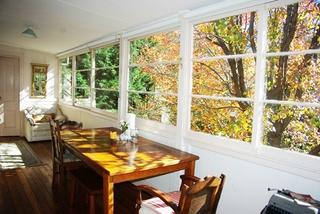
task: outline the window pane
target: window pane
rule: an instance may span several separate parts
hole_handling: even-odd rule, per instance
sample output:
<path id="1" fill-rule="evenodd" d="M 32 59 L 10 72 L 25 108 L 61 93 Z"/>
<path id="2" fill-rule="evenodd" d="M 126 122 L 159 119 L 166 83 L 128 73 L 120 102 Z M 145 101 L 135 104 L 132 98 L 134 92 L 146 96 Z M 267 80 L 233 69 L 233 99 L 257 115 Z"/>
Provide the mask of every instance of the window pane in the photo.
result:
<path id="1" fill-rule="evenodd" d="M 108 89 L 119 89 L 119 71 L 117 67 L 113 68 L 107 69 L 102 69 L 96 70 L 95 75 L 95 88 Z"/>
<path id="2" fill-rule="evenodd" d="M 298 3 L 292 4 L 284 7 L 269 9 L 268 30 L 268 43 L 270 52 L 280 52 L 299 50 L 303 50 L 319 48 L 318 44 L 320 39 L 319 27 L 320 23 L 320 12 L 319 5 L 318 1 L 312 0 L 305 0 Z"/>
<path id="3" fill-rule="evenodd" d="M 78 98 L 89 98 L 90 96 L 90 89 L 89 87 L 86 87 L 82 88 L 75 88 L 75 97 Z"/>
<path id="4" fill-rule="evenodd" d="M 192 98 L 192 107 L 191 112 L 192 116 L 191 121 L 191 129 L 195 131 L 203 132 L 219 136 L 227 137 L 247 142 L 251 142 L 252 126 L 252 119 L 253 109 L 251 104 L 247 102 L 233 101 L 216 100 L 200 98 Z"/>
<path id="5" fill-rule="evenodd" d="M 139 93 L 129 93 L 129 112 L 134 113 L 141 118 L 158 121 L 165 124 L 169 124 L 176 125 L 177 107 L 177 96 L 155 95 Z"/>
<path id="6" fill-rule="evenodd" d="M 86 87 L 88 88 L 75 88 L 75 104 L 79 106 L 86 107 L 90 107 L 91 105 L 91 99 L 90 92 L 90 88 Z"/>
<path id="7" fill-rule="evenodd" d="M 82 88 L 85 87 L 90 87 L 90 79 L 91 71 L 83 71 L 79 72 L 80 71 L 76 72 L 76 87 Z"/>
<path id="8" fill-rule="evenodd" d="M 228 17 L 217 20 L 199 24 L 194 26 L 194 57 L 210 57 L 220 55 L 231 55 L 249 53 L 256 53 L 256 45 L 257 29 L 256 31 L 257 16 L 255 12 L 254 12 Z"/>
<path id="9" fill-rule="evenodd" d="M 110 91 L 100 90 L 96 90 L 96 98 L 95 103 L 96 101 L 96 106 L 94 107 L 101 109 L 106 110 L 110 112 L 116 112 L 118 108 L 118 104 L 119 92 L 117 91 Z"/>
<path id="10" fill-rule="evenodd" d="M 95 64 L 96 68 L 113 68 L 118 66 L 119 64 L 119 44 L 115 44 L 117 45 L 101 48 L 95 50 Z"/>
<path id="11" fill-rule="evenodd" d="M 319 61 L 320 54 L 308 54 L 306 55 L 295 55 L 287 56 L 269 57 L 267 61 L 267 99 L 284 100 L 302 101 L 313 102 L 320 102 L 320 65 Z"/>
<path id="12" fill-rule="evenodd" d="M 72 57 L 68 57 L 70 58 L 61 59 L 60 62 L 61 81 L 60 85 L 61 93 L 61 99 L 65 101 L 72 101 L 72 61 Z"/>
<path id="13" fill-rule="evenodd" d="M 129 86 L 130 90 L 160 92 L 177 93 L 178 87 L 178 81 L 179 65 L 157 65 L 155 66 L 133 67 L 130 68 L 130 82 Z"/>
<path id="14" fill-rule="evenodd" d="M 90 53 L 86 53 L 76 56 L 76 70 L 85 69 L 91 69 L 91 57 Z"/>
<path id="15" fill-rule="evenodd" d="M 179 33 L 177 30 L 172 32 L 160 33 L 147 37 L 140 39 L 135 40 L 130 43 L 130 63 L 144 64 L 159 61 L 178 61 L 180 56 L 179 55 L 180 48 Z"/>
<path id="16" fill-rule="evenodd" d="M 275 147 L 282 148 L 295 151 L 312 154 L 320 156 L 320 108 L 295 107 L 291 106 L 287 106 L 272 104 L 267 104 L 265 108 L 264 117 L 264 127 L 265 131 L 264 140 L 264 144 L 269 145 Z"/>
<path id="17" fill-rule="evenodd" d="M 193 94 L 210 95 L 226 96 L 245 97 L 252 97 L 254 93 L 255 60 L 254 58 L 237 58 L 225 60 L 226 59 L 215 60 L 207 62 L 195 62 L 193 66 Z"/>

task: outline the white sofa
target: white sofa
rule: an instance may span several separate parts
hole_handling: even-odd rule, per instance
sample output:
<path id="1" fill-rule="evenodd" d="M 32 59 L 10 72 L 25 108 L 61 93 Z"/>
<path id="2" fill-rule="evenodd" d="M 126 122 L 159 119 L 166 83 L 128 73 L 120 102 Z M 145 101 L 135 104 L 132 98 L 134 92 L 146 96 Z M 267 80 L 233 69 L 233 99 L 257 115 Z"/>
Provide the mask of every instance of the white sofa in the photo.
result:
<path id="1" fill-rule="evenodd" d="M 53 108 L 47 109 L 42 107 L 32 106 L 24 110 L 25 116 L 25 136 L 28 142 L 38 141 L 49 140 L 51 139 L 51 135 L 49 122 L 50 118 L 54 118 L 60 120 L 64 120 L 66 119 L 65 115 L 62 114 L 59 108 Z"/>

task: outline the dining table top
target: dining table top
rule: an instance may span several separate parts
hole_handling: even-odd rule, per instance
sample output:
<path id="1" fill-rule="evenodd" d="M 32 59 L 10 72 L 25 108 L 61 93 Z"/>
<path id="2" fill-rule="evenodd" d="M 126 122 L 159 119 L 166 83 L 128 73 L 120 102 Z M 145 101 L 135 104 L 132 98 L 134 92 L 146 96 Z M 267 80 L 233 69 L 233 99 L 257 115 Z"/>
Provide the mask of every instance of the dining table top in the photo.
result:
<path id="1" fill-rule="evenodd" d="M 199 159 L 198 156 L 164 145 L 142 137 L 138 137 L 130 141 L 122 141 L 110 139 L 110 131 L 120 133 L 118 129 L 111 127 L 105 128 L 80 129 L 74 130 L 61 130 L 61 138 L 67 148 L 78 157 L 94 168 L 100 174 L 106 173 L 107 175 L 117 177 L 115 176 L 134 173 L 138 177 L 140 172 L 156 170 L 173 166 L 182 165 Z"/>

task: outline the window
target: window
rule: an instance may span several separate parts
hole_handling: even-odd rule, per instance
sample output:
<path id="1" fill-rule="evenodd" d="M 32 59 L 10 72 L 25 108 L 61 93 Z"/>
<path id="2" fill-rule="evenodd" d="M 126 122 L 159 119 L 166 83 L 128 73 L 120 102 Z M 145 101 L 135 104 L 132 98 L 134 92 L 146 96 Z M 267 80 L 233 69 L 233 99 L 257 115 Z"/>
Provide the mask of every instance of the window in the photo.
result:
<path id="1" fill-rule="evenodd" d="M 320 15 L 319 4 L 314 1 L 307 0 L 297 3 L 282 7 L 272 8 L 269 11 L 268 24 L 268 32 L 267 41 L 268 45 L 266 77 L 266 94 L 264 116 L 264 138 L 263 143 L 271 146 L 315 155 L 319 155 L 320 147 L 320 67 L 319 59 L 320 55 L 319 49 L 320 45 Z"/>
<path id="2" fill-rule="evenodd" d="M 68 103 L 72 103 L 72 57 L 66 57 L 68 58 L 61 59 L 60 62 L 60 79 L 61 77 L 60 86 L 60 97 L 63 101 Z"/>
<path id="3" fill-rule="evenodd" d="M 184 130 L 187 138 L 199 137 L 200 141 L 214 138 L 219 143 L 230 141 L 239 143 L 227 145 L 238 151 L 256 151 L 259 144 L 259 155 L 268 158 L 270 154 L 277 151 L 281 154 L 289 154 L 277 159 L 281 160 L 295 153 L 285 153 L 277 148 L 320 156 L 320 10 L 318 0 L 304 0 L 290 4 L 280 1 L 259 5 L 249 10 L 242 9 L 238 12 L 193 25 L 192 53 L 182 55 L 187 56 L 192 54 L 191 67 L 186 62 L 181 78 L 190 77 L 189 71 L 192 70 L 190 79 L 191 85 L 182 86 L 192 93 L 190 97 L 180 99 L 187 106 L 182 106 L 180 121 L 184 121 L 190 115 L 190 130 Z M 128 82 L 128 112 L 135 113 L 144 125 L 153 125 L 153 121 L 168 125 L 176 125 L 180 63 L 180 31 L 167 31 L 132 39 L 129 43 L 129 58 L 128 75 L 121 79 Z M 127 101 L 119 102 L 120 87 L 119 76 L 119 54 L 120 44 L 116 43 L 89 52 L 60 60 L 61 74 L 61 98 L 65 101 L 74 100 L 74 105 L 114 113 Z M 121 38 L 121 44 L 126 44 L 127 38 Z M 188 46 L 181 50 L 191 50 Z M 187 26 L 182 32 L 186 33 Z"/>
<path id="4" fill-rule="evenodd" d="M 128 111 L 134 113 L 140 118 L 152 120 L 167 124 L 176 125 L 177 113 L 177 104 L 178 82 L 180 49 L 179 40 L 179 34 L 176 30 L 171 32 L 160 33 L 143 38 L 134 40 L 130 42 L 129 89 L 128 93 L 129 101 L 128 100 L 129 106 Z"/>
<path id="5" fill-rule="evenodd" d="M 95 82 L 94 89 L 95 99 L 93 103 L 93 107 L 111 112 L 116 112 L 118 109 L 119 87 L 119 44 L 114 45 L 97 49 L 94 51 L 95 55 L 95 71 L 94 78 Z"/>
<path id="6" fill-rule="evenodd" d="M 256 56 L 256 40 L 257 34 L 256 27 L 257 17 L 256 12 L 241 14 L 195 25 L 193 34 L 194 36 L 192 86 L 191 121 L 191 129 L 195 131 L 208 133 L 213 135 L 231 138 L 245 142 L 251 142 L 252 128 L 254 84 Z"/>
<path id="7" fill-rule="evenodd" d="M 91 54 L 90 52 L 82 54 L 76 56 L 76 69 L 75 74 L 76 72 L 75 89 L 75 105 L 83 107 L 91 107 L 91 62 Z"/>

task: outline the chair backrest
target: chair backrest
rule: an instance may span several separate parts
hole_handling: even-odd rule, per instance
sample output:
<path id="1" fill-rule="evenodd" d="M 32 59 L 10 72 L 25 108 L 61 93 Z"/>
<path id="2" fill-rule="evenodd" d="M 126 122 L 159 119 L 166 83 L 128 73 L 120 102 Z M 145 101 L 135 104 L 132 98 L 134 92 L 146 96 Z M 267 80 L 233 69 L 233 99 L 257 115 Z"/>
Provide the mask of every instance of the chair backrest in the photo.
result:
<path id="1" fill-rule="evenodd" d="M 202 180 L 194 181 L 192 185 L 189 185 L 183 182 L 181 188 L 180 187 L 181 193 L 179 204 L 179 208 L 180 214 L 211 214 L 216 213 L 216 211 L 221 194 L 224 185 L 225 175 L 222 174 L 220 177 L 206 177 Z"/>
<path id="2" fill-rule="evenodd" d="M 53 161 L 57 161 L 61 163 L 63 162 L 63 148 L 60 142 L 61 137 L 60 136 L 60 129 L 59 122 L 52 119 L 51 119 L 49 123 L 50 123 L 51 136 L 52 140 L 52 147 Z"/>
<path id="3" fill-rule="evenodd" d="M 69 129 L 81 129 L 83 125 L 80 121 L 80 123 L 76 121 L 67 120 L 65 121 L 61 124 L 60 125 L 60 130 Z"/>

